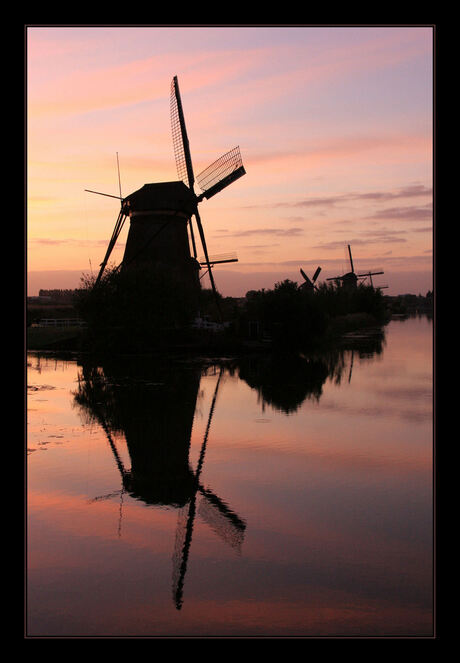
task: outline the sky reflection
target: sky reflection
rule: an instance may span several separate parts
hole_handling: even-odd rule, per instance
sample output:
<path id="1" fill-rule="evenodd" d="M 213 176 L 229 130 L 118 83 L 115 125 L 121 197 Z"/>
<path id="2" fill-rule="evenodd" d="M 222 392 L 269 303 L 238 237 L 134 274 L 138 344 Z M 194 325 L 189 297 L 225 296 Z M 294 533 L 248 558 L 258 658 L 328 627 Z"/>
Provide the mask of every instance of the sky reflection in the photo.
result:
<path id="1" fill-rule="evenodd" d="M 212 366 L 193 363 L 157 366 L 112 363 L 96 370 L 88 364 L 31 357 L 28 423 L 28 635 L 277 636 L 429 636 L 432 632 L 432 445 L 430 385 L 431 328 L 416 319 L 387 326 L 382 353 L 361 358 L 347 349 L 340 357 L 340 381 L 334 361 L 319 382 L 318 366 L 312 364 L 314 399 L 294 388 L 285 393 L 273 388 L 274 368 L 265 364 Z"/>

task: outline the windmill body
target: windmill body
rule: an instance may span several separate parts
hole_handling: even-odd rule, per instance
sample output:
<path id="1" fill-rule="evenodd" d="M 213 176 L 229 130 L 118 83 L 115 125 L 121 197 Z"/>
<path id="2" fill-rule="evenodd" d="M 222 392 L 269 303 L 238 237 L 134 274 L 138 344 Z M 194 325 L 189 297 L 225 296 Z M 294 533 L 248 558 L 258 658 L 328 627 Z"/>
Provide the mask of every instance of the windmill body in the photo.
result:
<path id="1" fill-rule="evenodd" d="M 187 227 L 196 208 L 195 197 L 182 181 L 147 184 L 124 199 L 124 210 L 130 221 L 130 225 L 123 260 L 123 269 L 131 269 L 147 265 L 172 273 L 188 284 L 193 284 L 199 289 L 199 276 L 200 264 L 191 254 L 190 245 Z"/>
<path id="2" fill-rule="evenodd" d="M 356 288 L 358 282 L 358 278 L 356 274 L 352 271 L 342 275 L 341 280 L 342 287 L 346 289 L 352 289 Z"/>

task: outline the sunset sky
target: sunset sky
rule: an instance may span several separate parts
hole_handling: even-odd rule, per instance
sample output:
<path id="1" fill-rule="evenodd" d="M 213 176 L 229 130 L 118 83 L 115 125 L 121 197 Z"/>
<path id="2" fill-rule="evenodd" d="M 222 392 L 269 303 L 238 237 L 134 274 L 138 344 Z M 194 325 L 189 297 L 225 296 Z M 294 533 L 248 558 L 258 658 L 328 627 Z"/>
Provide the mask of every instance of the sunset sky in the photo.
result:
<path id="1" fill-rule="evenodd" d="M 253 288 L 270 288 L 285 277 L 301 282 L 300 266 L 310 275 L 321 265 L 319 281 L 348 271 L 347 244 L 351 245 L 356 271 L 385 270 L 374 282 L 389 286 L 385 294 L 423 293 L 432 288 L 433 228 L 433 27 L 148 27 L 27 27 L 27 247 L 28 295 L 38 294 L 38 288 L 78 288 L 81 273 L 97 273 L 118 215 L 118 200 L 85 192 L 86 188 L 118 196 L 117 152 L 119 158 L 122 195 L 126 196 L 147 183 L 177 180 L 170 124 L 169 94 L 172 77 L 178 75 L 195 175 L 234 146 L 239 145 L 247 175 L 199 206 L 210 255 L 236 251 L 240 262 L 215 268 L 216 285 L 223 295 L 241 296 Z M 128 221 L 110 261 L 116 265 L 122 260 Z"/>

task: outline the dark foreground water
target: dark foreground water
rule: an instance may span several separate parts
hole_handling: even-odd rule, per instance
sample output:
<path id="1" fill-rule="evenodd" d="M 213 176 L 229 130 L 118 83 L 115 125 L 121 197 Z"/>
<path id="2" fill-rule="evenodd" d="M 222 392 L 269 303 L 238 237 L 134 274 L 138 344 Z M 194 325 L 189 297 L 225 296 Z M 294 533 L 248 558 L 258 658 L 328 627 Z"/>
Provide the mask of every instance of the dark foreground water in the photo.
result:
<path id="1" fill-rule="evenodd" d="M 357 341 L 348 349 L 295 361 L 252 357 L 241 362 L 159 361 L 136 358 L 97 364 L 31 353 L 28 357 L 27 476 L 28 486 L 27 521 L 26 635 L 30 637 L 150 636 L 155 637 L 429 637 L 433 635 L 433 524 L 432 321 L 422 317 L 390 322 L 383 338 Z"/>

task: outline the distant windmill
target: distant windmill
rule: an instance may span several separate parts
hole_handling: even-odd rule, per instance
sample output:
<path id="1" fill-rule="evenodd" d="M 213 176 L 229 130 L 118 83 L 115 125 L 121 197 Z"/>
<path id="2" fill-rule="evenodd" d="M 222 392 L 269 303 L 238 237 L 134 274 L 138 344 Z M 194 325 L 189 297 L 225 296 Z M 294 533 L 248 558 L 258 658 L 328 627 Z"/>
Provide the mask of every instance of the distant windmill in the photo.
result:
<path id="1" fill-rule="evenodd" d="M 300 272 L 304 279 L 304 283 L 300 284 L 300 288 L 304 288 L 313 291 L 318 288 L 315 284 L 315 283 L 321 271 L 321 267 L 318 267 L 315 272 L 311 280 L 309 278 L 303 270 L 304 269 L 300 268 Z"/>
<path id="2" fill-rule="evenodd" d="M 199 196 L 194 191 L 195 180 L 177 76 L 171 82 L 170 105 L 173 145 L 179 181 L 146 184 L 140 189 L 125 197 L 111 196 L 121 200 L 121 208 L 106 253 L 96 280 L 96 285 L 101 278 L 126 218 L 130 217 L 130 226 L 122 264 L 123 268 L 140 264 L 152 264 L 174 273 L 186 283 L 194 282 L 199 289 L 198 273 L 202 265 L 206 265 L 216 302 L 218 306 L 217 292 L 212 271 L 213 263 L 233 262 L 237 259 L 212 261 L 209 256 L 204 232 L 197 206 L 204 198 L 208 199 L 245 174 L 239 147 L 234 148 L 222 156 L 196 177 L 202 192 Z M 204 255 L 202 260 L 198 261 L 192 222 L 194 216 Z M 191 254 L 187 227 L 190 232 L 193 258 Z"/>
<path id="3" fill-rule="evenodd" d="M 355 274 L 350 244 L 348 245 L 348 249 L 350 264 L 350 271 L 340 276 L 333 277 L 325 279 L 328 281 L 334 281 L 338 284 L 345 288 L 355 288 L 358 283 L 358 279 L 364 280 L 368 276 L 373 287 L 372 278 L 373 275 L 383 274 L 383 271 L 368 272 L 360 274 Z"/>

